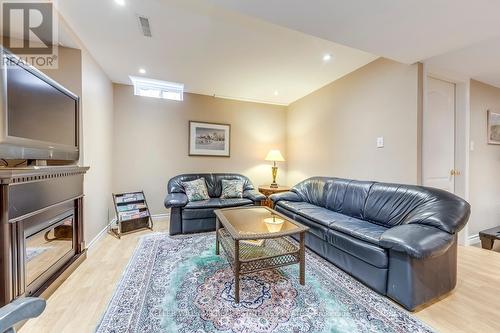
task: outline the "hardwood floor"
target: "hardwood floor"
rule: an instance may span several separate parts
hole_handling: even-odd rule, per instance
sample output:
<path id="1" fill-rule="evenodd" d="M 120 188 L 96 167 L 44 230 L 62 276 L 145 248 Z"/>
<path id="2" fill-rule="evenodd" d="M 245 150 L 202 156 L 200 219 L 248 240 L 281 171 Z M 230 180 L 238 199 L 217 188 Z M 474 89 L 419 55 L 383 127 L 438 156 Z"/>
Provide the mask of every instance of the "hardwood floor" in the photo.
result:
<path id="1" fill-rule="evenodd" d="M 87 259 L 74 272 L 50 297 L 47 302 L 47 308 L 40 317 L 30 320 L 21 328 L 20 333 L 93 333 L 105 310 L 117 284 L 141 236 L 152 232 L 147 230 L 125 235 L 119 240 L 109 234 L 104 235 L 89 251 Z M 167 222 L 155 221 L 154 230 L 163 232 L 169 228 Z"/>
<path id="2" fill-rule="evenodd" d="M 457 286 L 449 296 L 416 313 L 416 316 L 429 324 L 440 332 L 500 332 L 500 252 L 500 242 L 496 242 L 494 251 L 484 250 L 477 247 L 459 247 L 458 258 L 458 279 Z"/>
<path id="3" fill-rule="evenodd" d="M 38 318 L 32 320 L 22 327 L 20 333 L 85 333 L 94 331 L 133 252 L 141 236 L 152 232 L 148 230 L 123 236 L 120 241 L 110 235 L 106 235 L 88 252 L 88 258 L 60 287 L 49 299 L 44 313 Z M 476 247 L 459 247 L 458 284 L 456 289 L 447 297 L 414 314 L 440 332 L 500 332 L 500 253 L 481 249 Z M 167 222 L 155 222 L 155 231 L 167 231 Z M 500 242 L 497 242 L 495 250 L 500 252 Z"/>

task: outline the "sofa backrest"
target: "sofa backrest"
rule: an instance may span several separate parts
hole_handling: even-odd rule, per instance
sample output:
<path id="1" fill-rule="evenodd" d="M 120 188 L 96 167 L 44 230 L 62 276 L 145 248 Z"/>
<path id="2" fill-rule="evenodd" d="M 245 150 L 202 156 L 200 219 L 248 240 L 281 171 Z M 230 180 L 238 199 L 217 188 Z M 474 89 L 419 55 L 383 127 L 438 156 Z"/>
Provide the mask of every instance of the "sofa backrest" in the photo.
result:
<path id="1" fill-rule="evenodd" d="M 302 182 L 293 187 L 292 191 L 298 194 L 303 201 L 346 215 L 388 227 L 393 227 L 398 225 L 415 223 L 433 226 L 449 233 L 457 233 L 466 223 L 470 214 L 470 206 L 466 201 L 451 193 L 438 189 L 412 185 L 395 184 L 322 177 L 313 177 Z"/>
<path id="2" fill-rule="evenodd" d="M 293 187 L 292 191 L 296 193 L 301 197 L 303 201 L 319 206 L 347 215 L 358 218 L 363 218 L 363 208 L 371 186 L 373 185 L 373 182 L 360 181 L 336 178 L 322 177 L 313 177 L 302 182 Z"/>
<path id="3" fill-rule="evenodd" d="M 396 184 L 376 183 L 372 187 L 366 201 L 364 212 L 364 219 L 390 227 L 403 224 L 408 214 L 419 206 L 424 204 L 433 198 L 433 192 L 417 186 Z"/>
<path id="4" fill-rule="evenodd" d="M 226 173 L 204 173 L 202 174 L 184 174 L 176 176 L 170 179 L 168 183 L 168 193 L 185 193 L 184 187 L 182 186 L 182 182 L 186 182 L 201 178 L 204 178 L 206 182 L 209 196 L 213 198 L 217 198 L 221 196 L 222 188 L 222 179 L 229 179 L 227 180 L 238 179 L 243 180 L 243 190 L 253 190 L 254 187 L 250 180 L 245 176 L 240 174 Z"/>
<path id="5" fill-rule="evenodd" d="M 328 193 L 328 189 L 332 179 L 325 177 L 314 177 L 306 180 L 296 185 L 292 188 L 292 191 L 296 192 L 302 199 L 304 201 L 318 206 L 325 207 L 326 203 L 326 194 Z"/>
<path id="6" fill-rule="evenodd" d="M 363 219 L 364 206 L 373 182 L 352 180 L 335 178 L 330 181 L 325 207 L 331 210 L 336 211 L 349 216 Z"/>

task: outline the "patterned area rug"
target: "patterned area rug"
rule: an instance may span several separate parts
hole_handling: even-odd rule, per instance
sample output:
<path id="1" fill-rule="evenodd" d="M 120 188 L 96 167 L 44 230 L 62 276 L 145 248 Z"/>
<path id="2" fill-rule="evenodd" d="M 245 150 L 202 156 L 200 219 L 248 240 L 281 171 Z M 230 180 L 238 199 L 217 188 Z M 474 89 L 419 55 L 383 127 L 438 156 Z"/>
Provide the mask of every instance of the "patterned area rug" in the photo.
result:
<path id="1" fill-rule="evenodd" d="M 234 303 L 234 278 L 224 256 L 215 256 L 215 236 L 213 233 L 186 237 L 170 237 L 165 234 L 154 234 L 143 238 L 134 254 L 96 331 L 100 333 L 141 332 L 179 332 L 186 333 L 219 332 L 257 333 L 274 332 L 433 332 L 430 328 L 405 311 L 363 285 L 350 276 L 311 252 L 306 254 L 306 286 L 301 286 L 298 281 L 298 265 L 243 276 L 241 282 L 241 303 Z"/>

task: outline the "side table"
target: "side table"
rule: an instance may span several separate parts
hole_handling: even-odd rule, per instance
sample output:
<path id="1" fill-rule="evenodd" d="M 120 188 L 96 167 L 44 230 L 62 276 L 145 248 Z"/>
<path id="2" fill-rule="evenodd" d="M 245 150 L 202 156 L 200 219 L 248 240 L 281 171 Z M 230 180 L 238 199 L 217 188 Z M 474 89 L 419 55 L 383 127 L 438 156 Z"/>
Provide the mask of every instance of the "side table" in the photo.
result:
<path id="1" fill-rule="evenodd" d="M 495 240 L 500 240 L 500 226 L 497 227 L 481 231 L 479 234 L 480 240 L 481 240 L 481 244 L 483 249 L 492 250 L 493 246 Z"/>
<path id="2" fill-rule="evenodd" d="M 260 185 L 258 188 L 259 192 L 266 196 L 266 200 L 261 201 L 261 205 L 273 208 L 273 204 L 272 200 L 270 200 L 269 196 L 273 194 L 282 192 L 286 192 L 290 190 L 290 187 L 284 186 L 280 186 L 276 188 L 274 187 L 270 187 L 270 185 Z"/>

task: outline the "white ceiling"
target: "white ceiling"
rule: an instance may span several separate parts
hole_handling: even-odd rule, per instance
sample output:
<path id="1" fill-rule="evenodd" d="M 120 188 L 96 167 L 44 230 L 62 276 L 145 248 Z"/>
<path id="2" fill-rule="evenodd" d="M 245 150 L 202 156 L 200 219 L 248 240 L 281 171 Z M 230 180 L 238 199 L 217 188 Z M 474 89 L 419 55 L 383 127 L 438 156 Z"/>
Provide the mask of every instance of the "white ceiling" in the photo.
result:
<path id="1" fill-rule="evenodd" d="M 146 67 L 148 77 L 184 83 L 187 91 L 209 95 L 282 104 L 288 104 L 370 62 L 378 55 L 406 63 L 424 61 L 433 68 L 470 77 L 500 87 L 500 0 L 236 0 L 126 0 L 126 7 L 120 7 L 112 0 L 59 0 L 59 9 L 70 25 L 114 82 L 130 84 L 128 75 L 136 75 L 139 67 Z M 149 17 L 154 38 L 149 39 L 140 35 L 137 14 Z M 321 58 L 326 52 L 335 55 L 334 60 L 324 64 Z"/>
<path id="2" fill-rule="evenodd" d="M 59 0 L 59 10 L 65 19 L 106 72 L 111 80 L 118 83 L 130 84 L 129 75 L 138 75 L 138 69 L 142 67 L 147 70 L 146 76 L 169 81 L 184 83 L 186 91 L 202 94 L 283 104 L 288 104 L 374 60 L 376 56 L 257 19 L 218 7 L 205 0 L 126 0 L 126 6 L 121 7 L 112 0 Z M 138 13 L 150 19 L 153 38 L 142 37 L 137 17 Z M 325 63 L 321 58 L 328 53 L 334 55 L 334 59 Z"/>
<path id="3" fill-rule="evenodd" d="M 412 63 L 493 38 L 500 35 L 500 1 L 494 0 L 326 0 L 205 0 L 211 3 L 270 22 L 312 35 L 356 48 L 405 63 Z"/>
<path id="4" fill-rule="evenodd" d="M 484 82 L 494 86 L 500 87 L 500 36 L 481 42 L 477 43 L 461 49 L 428 59 L 426 62 L 431 70 L 436 69 L 441 72 L 453 75 L 458 74 Z"/>

